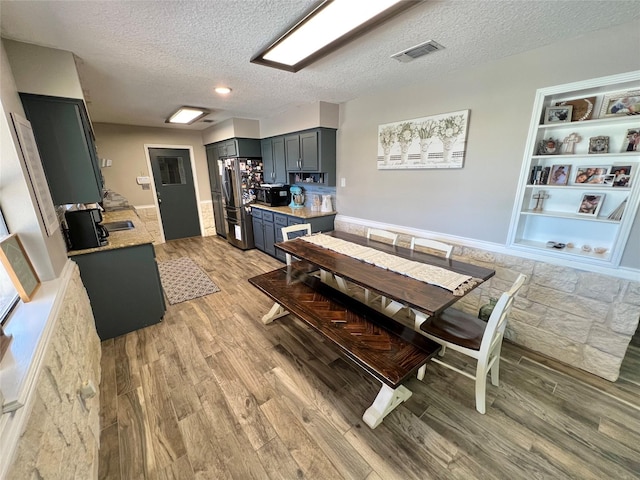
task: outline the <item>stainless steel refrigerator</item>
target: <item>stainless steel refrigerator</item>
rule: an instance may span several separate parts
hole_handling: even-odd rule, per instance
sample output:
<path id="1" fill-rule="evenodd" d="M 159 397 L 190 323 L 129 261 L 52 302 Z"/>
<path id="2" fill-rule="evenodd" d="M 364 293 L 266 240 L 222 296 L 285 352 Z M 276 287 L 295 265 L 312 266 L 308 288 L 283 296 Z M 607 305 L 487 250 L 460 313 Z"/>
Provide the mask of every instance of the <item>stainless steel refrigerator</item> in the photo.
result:
<path id="1" fill-rule="evenodd" d="M 249 249 L 254 248 L 254 244 L 250 204 L 255 201 L 253 189 L 263 183 L 263 166 L 261 158 L 247 158 L 227 157 L 221 159 L 223 166 L 221 178 L 222 198 L 224 205 L 224 213 L 226 236 L 229 243 L 241 249 Z"/>

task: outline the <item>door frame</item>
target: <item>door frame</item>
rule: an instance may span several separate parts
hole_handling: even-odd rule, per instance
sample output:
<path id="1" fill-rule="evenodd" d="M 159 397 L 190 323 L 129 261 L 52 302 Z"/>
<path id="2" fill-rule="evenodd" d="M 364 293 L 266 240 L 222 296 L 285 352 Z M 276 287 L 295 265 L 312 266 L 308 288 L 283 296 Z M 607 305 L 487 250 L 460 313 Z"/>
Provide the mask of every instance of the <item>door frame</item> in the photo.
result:
<path id="1" fill-rule="evenodd" d="M 164 228 L 159 206 L 157 194 L 149 150 L 151 148 L 188 150 L 189 154 L 192 173 L 199 225 L 202 237 L 204 236 L 203 219 L 201 207 L 201 201 L 198 186 L 198 181 L 193 146 L 189 145 L 146 144 L 144 145 L 145 156 L 150 179 L 150 184 L 156 211 L 160 227 L 161 242 L 166 243 L 164 232 Z"/>

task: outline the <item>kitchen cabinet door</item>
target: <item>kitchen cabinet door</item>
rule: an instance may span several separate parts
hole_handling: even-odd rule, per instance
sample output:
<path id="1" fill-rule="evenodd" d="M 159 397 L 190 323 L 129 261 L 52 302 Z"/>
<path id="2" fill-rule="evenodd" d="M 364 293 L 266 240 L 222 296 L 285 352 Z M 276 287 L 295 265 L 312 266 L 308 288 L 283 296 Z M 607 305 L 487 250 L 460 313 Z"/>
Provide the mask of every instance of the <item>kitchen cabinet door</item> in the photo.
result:
<path id="1" fill-rule="evenodd" d="M 102 341 L 160 322 L 166 309 L 156 261 L 153 244 L 144 244 L 131 247 L 109 250 L 74 256 L 73 260 L 79 265 L 81 277 L 90 299 L 98 334 Z"/>
<path id="2" fill-rule="evenodd" d="M 218 165 L 218 149 L 212 145 L 206 146 L 206 152 L 208 168 L 210 182 L 211 192 L 220 192 L 221 188 L 221 177 Z"/>
<path id="3" fill-rule="evenodd" d="M 317 130 L 312 132 L 303 133 L 299 135 L 300 147 L 301 171 L 307 171 L 316 172 L 320 171 L 319 164 L 318 139 L 318 134 Z"/>
<path id="4" fill-rule="evenodd" d="M 287 183 L 285 152 L 285 146 L 284 137 L 275 137 L 261 140 L 261 152 L 266 183 Z"/>
<path id="5" fill-rule="evenodd" d="M 54 97 L 21 93 L 20 95 L 26 115 L 32 126 L 34 135 L 54 204 L 87 203 L 101 202 L 103 182 L 98 161 L 93 134 L 84 103 L 81 99 Z"/>
<path id="6" fill-rule="evenodd" d="M 265 250 L 265 244 L 264 225 L 261 216 L 259 217 L 252 212 L 252 219 L 254 240 L 254 244 L 256 248 L 264 252 Z"/>
<path id="7" fill-rule="evenodd" d="M 286 166 L 288 171 L 301 171 L 300 152 L 300 137 L 297 133 L 293 135 L 288 135 L 284 137 L 285 154 L 286 162 Z"/>

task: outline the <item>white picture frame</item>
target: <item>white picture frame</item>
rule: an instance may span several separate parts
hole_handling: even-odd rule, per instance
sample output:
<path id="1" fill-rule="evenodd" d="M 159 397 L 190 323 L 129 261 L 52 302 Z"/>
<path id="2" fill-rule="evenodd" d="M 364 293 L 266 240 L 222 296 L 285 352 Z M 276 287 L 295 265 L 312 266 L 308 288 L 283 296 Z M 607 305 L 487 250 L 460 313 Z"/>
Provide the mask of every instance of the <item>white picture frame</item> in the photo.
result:
<path id="1" fill-rule="evenodd" d="M 582 215 L 594 217 L 597 217 L 604 201 L 605 195 L 604 193 L 597 193 L 592 192 L 588 193 L 584 193 L 581 198 L 577 211 L 577 215 Z"/>

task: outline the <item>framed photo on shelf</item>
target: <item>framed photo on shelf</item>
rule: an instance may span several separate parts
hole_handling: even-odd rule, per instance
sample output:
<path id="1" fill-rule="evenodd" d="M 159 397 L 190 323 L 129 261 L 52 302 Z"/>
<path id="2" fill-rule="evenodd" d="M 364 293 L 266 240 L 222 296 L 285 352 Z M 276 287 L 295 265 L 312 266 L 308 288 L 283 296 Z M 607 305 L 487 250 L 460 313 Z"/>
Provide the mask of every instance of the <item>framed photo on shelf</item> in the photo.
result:
<path id="1" fill-rule="evenodd" d="M 604 96 L 600 111 L 599 118 L 622 115 L 635 115 L 640 114 L 640 90 L 632 90 L 628 91 L 623 91 L 607 94 Z"/>
<path id="2" fill-rule="evenodd" d="M 610 170 L 610 174 L 614 174 L 613 187 L 631 187 L 631 179 L 632 165 L 613 165 Z"/>
<path id="3" fill-rule="evenodd" d="M 596 101 L 596 97 L 594 95 L 593 97 L 583 98 L 565 101 L 556 103 L 557 106 L 563 106 L 567 105 L 573 107 L 571 118 L 571 122 L 588 120 L 592 118 L 593 114 L 594 105 Z"/>
<path id="4" fill-rule="evenodd" d="M 582 195 L 582 197 L 578 209 L 577 213 L 581 215 L 587 215 L 597 217 L 603 203 L 605 195 L 598 193 L 586 193 Z"/>
<path id="5" fill-rule="evenodd" d="M 544 124 L 563 123 L 567 122 L 571 122 L 572 118 L 573 105 L 563 105 L 561 106 L 551 106 L 546 108 L 545 113 L 544 120 Z"/>
<path id="6" fill-rule="evenodd" d="M 615 175 L 613 174 L 608 174 L 604 175 L 604 180 L 603 182 L 604 186 L 613 186 L 613 183 L 615 179 Z"/>
<path id="7" fill-rule="evenodd" d="M 550 137 L 547 139 L 543 139 L 539 141 L 537 152 L 537 155 L 553 155 L 561 153 L 561 148 L 563 143 L 561 140 Z"/>
<path id="8" fill-rule="evenodd" d="M 575 174 L 573 184 L 603 184 L 606 176 L 609 172 L 609 166 L 580 166 L 577 170 Z"/>
<path id="9" fill-rule="evenodd" d="M 548 185 L 567 185 L 570 171 L 572 165 L 553 165 L 550 173 L 548 181 Z"/>
<path id="10" fill-rule="evenodd" d="M 622 152 L 640 152 L 640 127 L 638 128 L 628 129 L 626 135 L 626 141 L 623 142 Z"/>
<path id="11" fill-rule="evenodd" d="M 589 140 L 589 147 L 588 154 L 603 154 L 608 153 L 609 149 L 609 136 L 598 136 L 596 137 L 591 137 Z"/>

